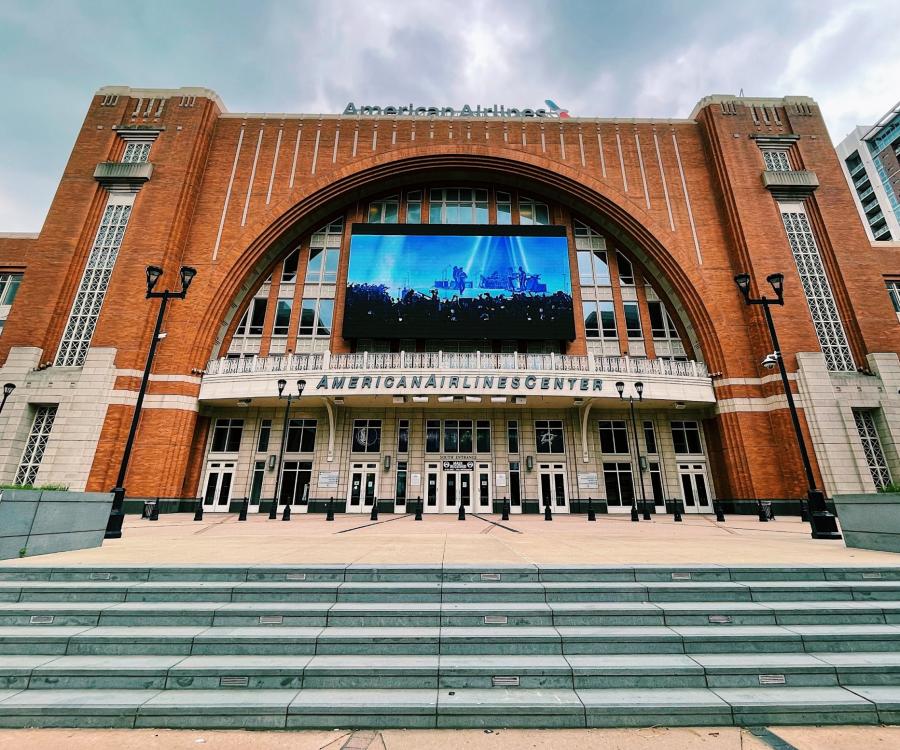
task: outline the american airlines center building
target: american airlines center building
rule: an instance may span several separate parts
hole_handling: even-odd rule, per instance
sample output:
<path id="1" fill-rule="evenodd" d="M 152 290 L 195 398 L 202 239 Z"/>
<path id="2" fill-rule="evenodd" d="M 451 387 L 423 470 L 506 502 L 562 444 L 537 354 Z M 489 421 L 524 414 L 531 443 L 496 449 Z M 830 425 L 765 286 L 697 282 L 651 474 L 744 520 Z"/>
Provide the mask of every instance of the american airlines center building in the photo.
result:
<path id="1" fill-rule="evenodd" d="M 0 414 L 0 478 L 5 483 L 109 491 L 116 483 L 161 301 L 147 298 L 147 266 L 163 269 L 154 290 L 179 290 L 181 267 L 197 269 L 185 298 L 168 300 L 125 482 L 129 499 L 160 498 L 177 508 L 199 497 L 206 511 L 267 510 L 274 499 L 298 512 L 396 510 L 493 512 L 509 502 L 510 512 L 623 512 L 644 498 L 653 512 L 710 512 L 715 498 L 734 511 L 754 510 L 760 498 L 797 510 L 807 484 L 779 373 L 760 364 L 772 349 L 760 307 L 747 307 L 732 277 L 748 272 L 753 294 L 772 294 L 765 277 L 783 272 L 785 304 L 773 313 L 816 480 L 829 494 L 873 490 L 900 476 L 900 327 L 887 290 L 900 273 L 897 249 L 868 241 L 817 105 L 809 98 L 706 97 L 686 119 L 639 120 L 571 117 L 557 108 L 498 105 L 434 107 L 350 104 L 340 115 L 233 114 L 207 89 L 151 90 L 109 86 L 94 96 L 40 234 L 0 236 L 0 380 L 17 385 Z"/>

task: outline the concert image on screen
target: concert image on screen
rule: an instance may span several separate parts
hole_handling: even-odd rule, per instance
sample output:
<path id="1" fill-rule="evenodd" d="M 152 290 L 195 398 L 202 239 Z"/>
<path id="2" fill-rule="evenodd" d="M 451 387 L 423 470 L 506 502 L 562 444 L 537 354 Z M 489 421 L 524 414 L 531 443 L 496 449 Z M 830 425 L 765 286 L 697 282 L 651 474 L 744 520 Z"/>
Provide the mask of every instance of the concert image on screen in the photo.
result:
<path id="1" fill-rule="evenodd" d="M 447 338 L 574 339 L 575 333 L 567 240 L 564 226 L 383 225 L 354 224 L 351 239 L 348 281 L 342 334 L 349 338 Z"/>

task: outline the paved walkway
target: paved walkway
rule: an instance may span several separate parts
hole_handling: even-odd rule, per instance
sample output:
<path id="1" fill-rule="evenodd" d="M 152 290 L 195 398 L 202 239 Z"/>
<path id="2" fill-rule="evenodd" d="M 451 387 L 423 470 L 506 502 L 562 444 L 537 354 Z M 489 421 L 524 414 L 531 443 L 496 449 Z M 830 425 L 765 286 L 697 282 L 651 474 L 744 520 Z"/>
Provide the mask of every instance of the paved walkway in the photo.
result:
<path id="1" fill-rule="evenodd" d="M 238 523 L 236 514 L 206 515 L 203 522 L 193 522 L 191 514 L 171 514 L 153 522 L 130 516 L 126 520 L 123 539 L 107 541 L 101 548 L 31 557 L 0 564 L 11 565 L 218 564 L 224 565 L 326 563 L 413 564 L 521 564 L 525 563 L 622 565 L 657 564 L 783 565 L 788 564 L 837 565 L 900 565 L 900 554 L 846 548 L 842 541 L 812 540 L 808 525 L 792 518 L 762 524 L 753 516 L 729 516 L 723 524 L 708 516 L 685 516 L 684 523 L 674 523 L 670 515 L 633 524 L 627 516 L 600 515 L 595 523 L 587 522 L 585 516 L 558 516 L 550 523 L 541 516 L 514 516 L 506 523 L 497 516 L 471 516 L 461 522 L 454 516 L 427 516 L 419 523 L 410 516 L 383 515 L 375 524 L 367 516 L 337 515 L 335 522 L 326 522 L 324 515 L 295 515 L 289 523 L 257 515 Z"/>
<path id="2" fill-rule="evenodd" d="M 146 749 L 181 750 L 242 750 L 251 746 L 256 750 L 432 750 L 450 748 L 457 750 L 578 750 L 586 749 L 627 750 L 771 750 L 774 746 L 784 750 L 893 750 L 900 746 L 900 727 L 778 727 L 770 728 L 769 744 L 739 727 L 613 730 L 387 730 L 380 732 L 317 731 L 295 732 L 191 731 L 154 730 L 0 730 L 0 746 L 26 750 L 61 748 L 68 750 L 142 750 Z M 778 746 L 778 738 L 789 744 Z"/>

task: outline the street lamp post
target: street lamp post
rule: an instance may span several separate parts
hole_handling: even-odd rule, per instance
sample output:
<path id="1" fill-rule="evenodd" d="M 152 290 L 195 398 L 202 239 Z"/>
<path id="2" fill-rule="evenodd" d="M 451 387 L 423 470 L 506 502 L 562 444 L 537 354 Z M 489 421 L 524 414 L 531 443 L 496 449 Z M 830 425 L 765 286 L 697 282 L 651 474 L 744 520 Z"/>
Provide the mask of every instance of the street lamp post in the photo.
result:
<path id="1" fill-rule="evenodd" d="M 828 511 L 824 492 L 817 488 L 811 463 L 788 378 L 770 309 L 771 305 L 784 305 L 783 293 L 784 275 L 780 273 L 771 274 L 766 278 L 776 294 L 776 299 L 770 299 L 765 296 L 753 299 L 750 295 L 750 274 L 743 273 L 733 277 L 747 305 L 760 305 L 763 310 L 774 352 L 765 359 L 770 363 L 773 357 L 778 366 L 796 438 L 804 467 L 808 488 L 807 496 L 810 514 L 811 536 L 816 539 L 842 539 L 841 535 L 837 528 L 836 517 Z"/>
<path id="2" fill-rule="evenodd" d="M 636 422 L 634 402 L 634 395 L 627 396 L 629 402 L 635 449 L 637 457 L 638 471 L 638 477 L 641 493 L 642 512 L 644 520 L 651 520 L 651 516 L 647 507 L 645 490 L 643 478 L 643 468 L 639 446 Z M 638 522 L 639 520 L 636 495 L 633 493 L 633 500 L 631 512 L 631 518 L 632 522 Z M 634 383 L 634 387 L 638 400 L 642 402 L 642 396 L 644 385 L 639 381 Z M 625 383 L 620 381 L 616 383 L 616 388 L 621 399 L 625 399 L 624 393 Z"/>
<path id="3" fill-rule="evenodd" d="M 277 509 L 279 497 L 282 487 L 282 471 L 289 421 L 289 414 L 292 401 L 296 398 L 299 402 L 307 381 L 301 379 L 297 381 L 297 386 L 298 392 L 296 396 L 290 393 L 284 394 L 287 382 L 284 378 L 277 381 L 278 395 L 279 399 L 285 398 L 286 400 L 280 449 L 278 467 L 276 475 L 276 488 L 275 493 L 268 517 L 271 521 L 277 517 Z"/>
<path id="4" fill-rule="evenodd" d="M 146 270 L 147 299 L 157 299 L 161 300 L 154 332 L 150 346 L 120 467 L 115 487 L 113 489 L 113 500 L 104 538 L 109 539 L 121 538 L 124 515 L 124 502 L 126 491 L 124 485 L 128 465 L 140 418 L 144 398 L 148 384 L 153 361 L 159 341 L 164 336 L 161 332 L 164 315 L 169 299 L 184 299 L 196 273 L 194 267 L 182 266 L 180 270 L 181 289 L 177 292 L 168 290 L 158 292 L 153 290 L 163 273 L 163 269 L 157 266 L 148 266 Z"/>
<path id="5" fill-rule="evenodd" d="M 4 406 L 8 398 L 16 388 L 16 385 L 12 383 L 6 383 L 3 387 L 3 392 L 2 401 L 0 401 L 0 412 L 2 412 Z"/>

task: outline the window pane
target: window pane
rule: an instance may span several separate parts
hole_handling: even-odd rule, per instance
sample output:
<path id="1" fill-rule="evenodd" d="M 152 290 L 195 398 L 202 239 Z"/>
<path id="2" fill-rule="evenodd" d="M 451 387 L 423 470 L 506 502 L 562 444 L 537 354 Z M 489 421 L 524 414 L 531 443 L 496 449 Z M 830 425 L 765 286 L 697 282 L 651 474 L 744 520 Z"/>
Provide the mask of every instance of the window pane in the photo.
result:
<path id="1" fill-rule="evenodd" d="M 268 299 L 254 299 L 251 304 L 251 310 L 252 310 L 249 328 L 249 334 L 254 335 L 261 335 L 263 330 L 267 308 Z"/>
<path id="2" fill-rule="evenodd" d="M 598 303 L 600 314 L 600 322 L 604 338 L 617 339 L 617 329 L 615 317 L 614 304 L 610 301 L 603 301 Z"/>
<path id="3" fill-rule="evenodd" d="M 336 283 L 339 255 L 339 250 L 336 248 L 331 248 L 326 251 L 326 255 L 324 273 L 322 279 L 323 283 Z"/>
<path id="4" fill-rule="evenodd" d="M 278 299 L 275 319 L 273 329 L 273 335 L 279 336 L 282 335 L 287 335 L 290 320 L 292 305 L 292 300 L 288 299 Z"/>
<path id="5" fill-rule="evenodd" d="M 317 335 L 322 336 L 328 336 L 331 334 L 333 314 L 334 304 L 334 299 L 323 299 L 319 301 L 319 312 L 317 330 Z"/>
<path id="6" fill-rule="evenodd" d="M 642 332 L 639 311 L 637 303 L 623 303 L 627 334 L 630 339 L 634 338 L 638 339 L 642 338 Z"/>
<path id="7" fill-rule="evenodd" d="M 312 299 L 303 299 L 301 305 L 300 320 L 298 334 L 301 336 L 308 336 L 313 334 L 314 323 L 315 319 L 315 307 L 316 301 Z"/>
<path id="8" fill-rule="evenodd" d="M 298 251 L 294 250 L 286 257 L 283 264 L 282 283 L 291 283 L 295 281 L 298 264 Z"/>
<path id="9" fill-rule="evenodd" d="M 589 338 L 597 338 L 600 334 L 599 321 L 596 308 L 596 303 L 592 302 L 584 302 L 583 307 L 584 319 L 586 336 Z"/>
<path id="10" fill-rule="evenodd" d="M 577 259 L 580 283 L 583 285 L 594 285 L 593 272 L 591 260 L 591 251 L 577 251 Z"/>
<path id="11" fill-rule="evenodd" d="M 660 302 L 652 301 L 648 303 L 648 310 L 651 324 L 652 334 L 654 338 L 667 338 L 667 330 L 663 314 L 662 306 Z"/>
<path id="12" fill-rule="evenodd" d="M 610 285 L 610 276 L 606 252 L 598 250 L 594 250 L 593 255 L 595 282 L 598 286 L 606 285 Z"/>
<path id="13" fill-rule="evenodd" d="M 621 285 L 634 285 L 635 281 L 633 268 L 631 262 L 621 253 L 617 253 L 617 258 L 620 281 Z"/>
<path id="14" fill-rule="evenodd" d="M 307 282 L 315 283 L 320 281 L 324 254 L 324 250 L 320 248 L 311 248 L 310 252 L 310 256 L 307 268 L 306 277 Z"/>

